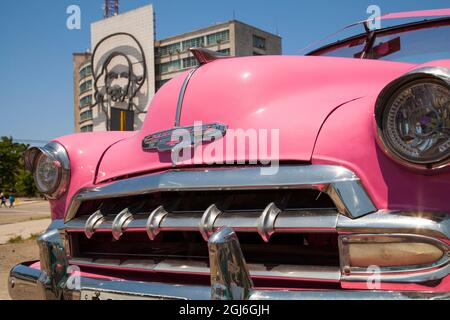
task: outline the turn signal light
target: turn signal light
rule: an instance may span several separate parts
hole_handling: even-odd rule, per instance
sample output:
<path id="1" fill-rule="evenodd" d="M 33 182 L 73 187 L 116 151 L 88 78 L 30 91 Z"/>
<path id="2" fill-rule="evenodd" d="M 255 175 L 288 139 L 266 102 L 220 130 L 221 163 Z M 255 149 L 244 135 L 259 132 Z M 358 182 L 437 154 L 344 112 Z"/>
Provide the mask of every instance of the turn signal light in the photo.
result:
<path id="1" fill-rule="evenodd" d="M 443 251 L 433 245 L 426 243 L 377 243 L 365 244 L 353 243 L 349 245 L 349 258 L 350 266 L 357 267 L 368 267 L 374 265 L 381 267 L 409 266 L 418 265 L 427 265 L 437 261 L 443 256 Z"/>

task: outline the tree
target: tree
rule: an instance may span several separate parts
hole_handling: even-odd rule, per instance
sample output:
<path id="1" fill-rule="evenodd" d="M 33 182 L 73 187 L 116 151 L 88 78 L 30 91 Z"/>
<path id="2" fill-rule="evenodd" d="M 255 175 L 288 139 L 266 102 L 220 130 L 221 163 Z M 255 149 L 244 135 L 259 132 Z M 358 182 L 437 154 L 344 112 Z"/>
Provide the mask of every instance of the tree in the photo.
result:
<path id="1" fill-rule="evenodd" d="M 23 153 L 29 146 L 25 144 L 15 143 L 11 137 L 1 137 L 0 142 L 0 190 L 6 193 L 12 191 L 21 196 L 35 196 L 37 192 L 31 173 L 26 171 L 24 167 Z"/>

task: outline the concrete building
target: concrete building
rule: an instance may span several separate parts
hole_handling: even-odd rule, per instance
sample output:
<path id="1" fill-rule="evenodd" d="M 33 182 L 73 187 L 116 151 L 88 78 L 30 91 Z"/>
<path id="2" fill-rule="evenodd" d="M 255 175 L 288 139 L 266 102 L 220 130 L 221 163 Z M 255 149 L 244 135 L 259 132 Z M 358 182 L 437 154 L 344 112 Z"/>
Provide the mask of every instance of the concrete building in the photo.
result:
<path id="1" fill-rule="evenodd" d="M 280 55 L 282 52 L 282 46 L 281 37 L 251 26 L 236 20 L 221 23 L 197 30 L 160 40 L 155 42 L 155 51 L 156 89 L 158 89 L 165 83 L 187 69 L 197 66 L 197 62 L 188 49 L 192 47 L 203 47 L 226 55 L 237 56 L 268 55 Z"/>
<path id="2" fill-rule="evenodd" d="M 73 53 L 73 73 L 74 85 L 73 89 L 74 93 L 74 122 L 75 132 L 93 131 L 93 119 L 91 107 L 93 99 L 92 85 L 93 81 L 91 65 L 91 54 L 88 52 L 84 53 Z"/>
<path id="3" fill-rule="evenodd" d="M 197 66 L 197 62 L 188 49 L 192 47 L 203 47 L 230 56 L 278 55 L 282 53 L 281 37 L 235 20 L 217 24 L 208 27 L 159 40 L 154 40 L 154 18 L 153 9 L 150 5 L 94 23 L 91 27 L 91 54 L 74 54 L 74 93 L 75 131 L 138 130 L 142 124 L 149 102 L 157 90 L 168 81 L 186 70 Z M 137 90 L 124 90 L 130 86 L 135 86 Z M 125 96 L 124 91 L 134 94 Z M 90 63 L 91 58 L 94 66 Z"/>

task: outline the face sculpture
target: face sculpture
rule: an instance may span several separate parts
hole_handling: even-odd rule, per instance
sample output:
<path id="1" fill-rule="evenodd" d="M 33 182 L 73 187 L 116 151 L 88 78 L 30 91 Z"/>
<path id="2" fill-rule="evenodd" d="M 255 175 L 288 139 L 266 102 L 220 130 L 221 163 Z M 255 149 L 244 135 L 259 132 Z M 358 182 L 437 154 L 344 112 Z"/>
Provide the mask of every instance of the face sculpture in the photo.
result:
<path id="1" fill-rule="evenodd" d="M 109 122 L 110 114 L 109 109 L 113 107 L 124 110 L 133 111 L 138 114 L 144 112 L 145 106 L 142 102 L 147 100 L 142 98 L 141 105 L 139 103 L 142 92 L 146 77 L 146 72 L 145 57 L 142 48 L 135 38 L 127 34 L 119 33 L 106 37 L 97 44 L 92 57 L 92 63 L 94 71 L 94 95 L 95 101 L 94 106 L 98 106 L 101 111 L 107 116 L 107 130 L 109 130 Z M 111 49 L 109 41 L 119 42 L 123 44 L 119 47 Z"/>
<path id="2" fill-rule="evenodd" d="M 127 57 L 121 54 L 119 54 L 110 57 L 104 67 L 104 79 L 106 94 L 110 97 L 112 101 L 117 102 L 123 102 L 127 98 L 132 98 L 129 95 L 131 82 L 130 79 L 130 71 L 132 67 L 131 63 Z"/>

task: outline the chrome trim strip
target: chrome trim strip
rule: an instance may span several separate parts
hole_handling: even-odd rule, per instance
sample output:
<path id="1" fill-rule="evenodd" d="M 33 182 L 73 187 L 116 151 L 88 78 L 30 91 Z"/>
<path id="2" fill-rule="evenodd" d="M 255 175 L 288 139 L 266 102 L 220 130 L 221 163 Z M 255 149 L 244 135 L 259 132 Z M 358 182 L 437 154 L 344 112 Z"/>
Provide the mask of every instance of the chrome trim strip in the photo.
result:
<path id="1" fill-rule="evenodd" d="M 237 237 L 234 231 L 228 227 L 224 227 L 214 233 L 209 239 L 208 244 L 211 278 L 211 300 L 245 300 L 249 298 L 253 283 Z"/>
<path id="2" fill-rule="evenodd" d="M 427 270 L 414 273 L 412 272 L 406 272 L 404 273 L 400 272 L 397 274 L 380 274 L 380 282 L 397 283 L 423 283 L 429 281 L 434 281 L 440 280 L 449 275 L 450 271 L 450 265 L 448 264 L 440 268 L 436 268 L 435 270 Z M 373 274 L 368 275 L 366 274 L 350 274 L 348 275 L 342 275 L 341 278 L 342 281 L 353 282 L 366 282 L 371 279 L 373 279 Z"/>
<path id="3" fill-rule="evenodd" d="M 216 220 L 222 213 L 217 207 L 215 204 L 214 204 L 207 208 L 207 209 L 204 213 L 199 224 L 199 229 L 202 236 L 205 241 L 208 241 L 209 237 L 214 233 L 214 224 Z"/>
<path id="4" fill-rule="evenodd" d="M 277 218 L 281 211 L 274 203 L 270 203 L 264 210 L 258 220 L 257 225 L 258 232 L 259 234 L 265 242 L 269 242 L 271 236 L 275 231 L 275 222 Z"/>
<path id="5" fill-rule="evenodd" d="M 178 127 L 180 126 L 181 118 L 181 114 L 183 102 L 187 87 L 193 75 L 198 68 L 198 67 L 191 70 L 190 70 L 183 83 L 179 94 L 176 111 L 176 115 L 174 125 L 174 127 Z"/>
<path id="6" fill-rule="evenodd" d="M 127 196 L 149 194 L 157 192 L 183 191 L 234 190 L 254 190 L 287 189 L 316 189 L 328 193 L 342 213 L 352 218 L 357 218 L 375 212 L 376 208 L 370 199 L 356 175 L 343 167 L 326 165 L 306 165 L 304 166 L 281 166 L 275 175 L 261 175 L 260 167 L 236 167 L 216 169 L 182 170 L 174 170 L 117 181 L 97 187 L 88 189 L 81 189 L 72 199 L 66 214 L 65 222 L 74 218 L 79 207 L 83 201 L 98 199 L 116 198 Z"/>
<path id="7" fill-rule="evenodd" d="M 161 222 L 168 213 L 167 212 L 164 208 L 163 206 L 160 206 L 154 210 L 150 215 L 147 221 L 145 228 L 150 239 L 150 240 L 154 240 L 159 233 L 160 231 L 160 226 Z"/>
<path id="8" fill-rule="evenodd" d="M 88 258 L 79 258 L 77 257 L 69 260 L 70 265 L 76 265 L 81 267 L 104 268 L 114 270 L 142 271 L 168 273 L 210 275 L 210 270 L 207 261 L 189 261 L 170 259 L 162 260 L 137 260 L 131 259 L 127 260 L 107 259 L 100 258 L 96 259 Z M 317 282 L 339 282 L 341 275 L 339 267 L 288 265 L 268 266 L 261 264 L 246 264 L 251 276 L 257 278 L 266 278 L 282 280 L 312 281 Z"/>
<path id="9" fill-rule="evenodd" d="M 384 210 L 356 219 L 351 219 L 342 215 L 338 215 L 337 227 L 337 231 L 342 234 L 347 233 L 368 233 L 391 234 L 396 233 L 409 234 L 417 234 L 431 237 L 439 239 L 450 239 L 450 214 L 443 212 L 414 212 L 388 211 Z"/>
<path id="10" fill-rule="evenodd" d="M 330 209 L 310 209 L 306 210 L 281 212 L 275 221 L 274 228 L 275 232 L 281 232 L 285 233 L 294 232 L 323 233 L 336 232 L 337 221 L 340 215 L 336 210 Z"/>
<path id="11" fill-rule="evenodd" d="M 375 212 L 376 208 L 367 194 L 359 179 L 353 183 L 349 183 L 345 181 L 337 181 L 328 185 L 326 192 L 334 202 L 339 211 L 340 212 L 353 218 L 357 218 Z"/>
<path id="12" fill-rule="evenodd" d="M 313 209 L 280 211 L 276 216 L 271 218 L 266 227 L 259 226 L 262 214 L 256 211 L 240 211 L 222 212 L 217 208 L 209 208 L 205 211 L 206 215 L 199 212 L 190 212 L 176 213 L 168 212 L 162 207 L 158 207 L 147 219 L 145 214 L 135 214 L 132 219 L 123 230 L 123 232 L 136 232 L 143 231 L 149 233 L 149 237 L 152 241 L 160 231 L 198 231 L 205 234 L 204 239 L 207 241 L 209 237 L 213 232 L 222 227 L 229 227 L 238 232 L 260 232 L 277 233 L 300 233 L 304 232 L 313 233 L 319 233 L 336 232 L 336 225 L 339 214 L 336 210 L 330 209 Z M 83 232 L 87 223 L 88 216 L 80 216 L 66 223 L 65 231 L 69 232 Z M 109 215 L 103 218 L 101 223 L 95 225 L 95 232 L 112 232 L 112 221 L 115 215 Z"/>
<path id="13" fill-rule="evenodd" d="M 112 226 L 112 233 L 113 237 L 115 240 L 119 240 L 123 233 L 124 228 L 133 220 L 133 216 L 131 212 L 130 212 L 128 208 L 126 208 L 117 215 L 114 220 Z"/>

